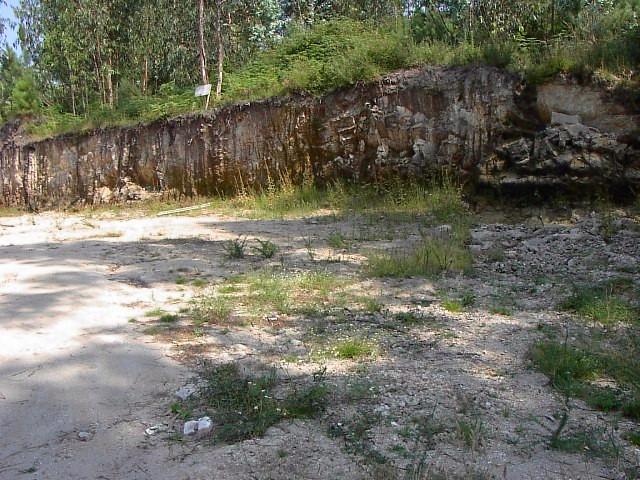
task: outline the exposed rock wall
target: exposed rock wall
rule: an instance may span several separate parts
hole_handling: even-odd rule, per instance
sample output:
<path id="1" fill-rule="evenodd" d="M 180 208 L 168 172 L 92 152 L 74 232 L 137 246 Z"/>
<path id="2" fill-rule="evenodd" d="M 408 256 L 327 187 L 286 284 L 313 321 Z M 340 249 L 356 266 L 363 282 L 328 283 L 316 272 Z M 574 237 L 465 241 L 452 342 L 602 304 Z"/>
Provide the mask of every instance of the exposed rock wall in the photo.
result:
<path id="1" fill-rule="evenodd" d="M 545 108 L 557 109 L 553 95 L 548 93 L 546 103 L 537 101 L 517 77 L 493 67 L 472 67 L 416 69 L 393 74 L 380 81 L 343 90 L 319 98 L 297 96 L 231 106 L 203 114 L 191 115 L 134 127 L 97 130 L 34 142 L 20 136 L 17 124 L 6 124 L 0 132 L 0 204 L 40 206 L 107 200 L 111 191 L 126 196 L 136 196 L 135 184 L 154 191 L 167 190 L 189 195 L 231 191 L 264 183 L 285 171 L 296 180 L 312 172 L 317 179 L 346 178 L 365 181 L 396 174 L 418 178 L 446 166 L 460 172 L 463 177 L 491 184 L 596 182 L 617 181 L 640 183 L 640 155 L 634 141 L 623 143 L 613 131 L 601 131 L 593 127 L 561 125 L 545 129 Z M 616 110 L 616 122 L 625 124 L 625 137 L 633 140 L 633 130 L 625 123 L 639 120 L 621 109 Z"/>

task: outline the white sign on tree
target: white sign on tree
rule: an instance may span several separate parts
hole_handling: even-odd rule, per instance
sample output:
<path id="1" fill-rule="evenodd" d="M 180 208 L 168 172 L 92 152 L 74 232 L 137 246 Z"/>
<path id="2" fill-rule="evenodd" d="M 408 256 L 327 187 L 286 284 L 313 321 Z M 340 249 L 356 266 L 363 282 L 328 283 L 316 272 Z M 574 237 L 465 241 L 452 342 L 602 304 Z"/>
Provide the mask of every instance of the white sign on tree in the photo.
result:
<path id="1" fill-rule="evenodd" d="M 206 84 L 204 85 L 200 85 L 196 87 L 195 92 L 195 96 L 198 97 L 207 96 L 205 108 L 206 110 L 208 107 L 212 85 L 210 84 Z"/>
<path id="2" fill-rule="evenodd" d="M 196 97 L 205 96 L 209 96 L 211 92 L 211 88 L 212 86 L 211 84 L 208 84 L 204 85 L 200 85 L 196 87 L 195 91 L 195 95 Z"/>

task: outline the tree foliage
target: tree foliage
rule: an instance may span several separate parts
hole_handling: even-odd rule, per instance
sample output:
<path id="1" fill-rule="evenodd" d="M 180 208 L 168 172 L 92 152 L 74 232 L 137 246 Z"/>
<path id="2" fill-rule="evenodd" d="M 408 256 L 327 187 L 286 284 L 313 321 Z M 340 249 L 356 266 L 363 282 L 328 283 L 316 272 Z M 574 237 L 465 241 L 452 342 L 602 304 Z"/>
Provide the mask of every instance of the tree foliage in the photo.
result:
<path id="1" fill-rule="evenodd" d="M 7 49 L 3 55 L 0 76 L 0 116 L 41 110 L 43 116 L 68 115 L 114 121 L 121 117 L 148 119 L 197 108 L 200 104 L 188 92 L 204 78 L 220 85 L 222 101 L 302 90 L 314 93 L 373 77 L 394 68 L 434 61 L 453 63 L 483 61 L 524 72 L 532 78 L 544 79 L 558 71 L 602 68 L 632 76 L 640 60 L 639 0 L 204 0 L 202 17 L 198 17 L 200 0 L 21 0 L 16 8 L 23 59 Z M 200 51 L 204 52 L 207 76 L 201 74 Z M 199 39 L 199 18 L 202 18 L 202 43 Z"/>

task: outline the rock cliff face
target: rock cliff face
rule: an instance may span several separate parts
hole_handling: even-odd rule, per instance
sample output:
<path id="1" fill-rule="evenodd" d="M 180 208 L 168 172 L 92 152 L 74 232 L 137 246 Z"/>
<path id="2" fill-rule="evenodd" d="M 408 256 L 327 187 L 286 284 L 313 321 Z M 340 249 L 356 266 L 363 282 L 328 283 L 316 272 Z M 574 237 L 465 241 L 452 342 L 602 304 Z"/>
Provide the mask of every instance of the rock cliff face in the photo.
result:
<path id="1" fill-rule="evenodd" d="M 173 191 L 181 195 L 208 194 L 231 191 L 262 184 L 285 173 L 296 180 L 311 174 L 320 181 L 338 178 L 368 181 L 396 175 L 418 178 L 447 166 L 471 181 L 495 185 L 532 184 L 566 185 L 579 184 L 640 184 L 639 117 L 596 90 L 585 96 L 581 86 L 563 84 L 534 92 L 513 75 L 492 67 L 419 68 L 392 74 L 378 82 L 341 90 L 320 98 L 298 96 L 230 106 L 215 111 L 125 128 L 111 128 L 71 134 L 34 142 L 20 136 L 17 123 L 6 124 L 0 132 L 0 204 L 37 207 L 109 200 L 114 196 L 135 198 L 145 191 Z M 572 93 L 584 97 L 578 105 L 567 99 Z"/>

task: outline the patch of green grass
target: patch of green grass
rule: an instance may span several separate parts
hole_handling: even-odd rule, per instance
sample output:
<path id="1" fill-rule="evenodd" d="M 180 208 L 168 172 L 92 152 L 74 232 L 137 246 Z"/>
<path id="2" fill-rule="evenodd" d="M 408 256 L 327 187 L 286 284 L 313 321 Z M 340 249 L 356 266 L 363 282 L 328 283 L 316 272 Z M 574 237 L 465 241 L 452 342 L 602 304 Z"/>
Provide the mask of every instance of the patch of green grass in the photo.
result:
<path id="1" fill-rule="evenodd" d="M 511 316 L 513 315 L 513 312 L 508 308 L 504 306 L 500 305 L 493 305 L 489 308 L 489 312 L 494 315 Z"/>
<path id="2" fill-rule="evenodd" d="M 358 360 L 375 357 L 378 352 L 376 345 L 369 341 L 355 338 L 342 341 L 335 344 L 330 348 L 330 351 L 336 358 L 344 360 Z"/>
<path id="3" fill-rule="evenodd" d="M 302 178 L 293 178 L 290 172 L 280 172 L 276 182 L 273 178 L 265 188 L 240 192 L 241 194 L 217 204 L 216 208 L 230 214 L 244 216 L 257 219 L 274 219 L 299 217 L 327 210 L 339 216 L 354 215 L 362 215 L 374 220 L 374 226 L 363 239 L 389 238 L 389 233 L 380 229 L 380 217 L 397 222 L 413 221 L 419 218 L 425 218 L 431 225 L 457 221 L 468 216 L 467 206 L 462 200 L 461 189 L 447 178 L 426 184 L 396 180 L 371 186 L 359 185 L 350 185 L 339 181 L 331 183 L 320 189 L 314 182 L 311 165 L 303 165 L 304 171 Z M 352 242 L 343 232 L 333 232 L 326 241 L 335 248 L 348 248 Z M 353 237 L 362 237 L 362 233 Z"/>
<path id="4" fill-rule="evenodd" d="M 622 410 L 624 415 L 635 420 L 640 420 L 640 396 L 627 402 L 622 406 Z"/>
<path id="5" fill-rule="evenodd" d="M 616 290 L 615 285 L 608 284 L 597 288 L 589 287 L 576 287 L 572 295 L 560 305 L 561 309 L 573 312 L 588 319 L 605 324 L 626 323 L 638 321 L 638 311 L 624 299 L 616 294 Z"/>
<path id="6" fill-rule="evenodd" d="M 218 324 L 223 324 L 229 321 L 233 310 L 231 302 L 227 297 L 218 294 L 214 292 L 207 292 L 195 297 L 191 302 L 189 313 L 191 316 L 195 325 L 201 325 L 205 323 Z"/>
<path id="7" fill-rule="evenodd" d="M 192 410 L 180 402 L 175 402 L 170 406 L 171 413 L 175 414 L 179 419 L 186 420 L 192 417 Z"/>
<path id="8" fill-rule="evenodd" d="M 342 232 L 337 231 L 330 234 L 327 239 L 327 242 L 329 246 L 335 249 L 343 249 L 341 250 L 350 249 L 351 243 L 347 238 Z"/>
<path id="9" fill-rule="evenodd" d="M 590 353 L 576 348 L 551 341 L 542 341 L 535 344 L 531 351 L 531 357 L 535 365 L 550 378 L 551 384 L 565 394 L 572 395 L 579 393 L 582 387 L 582 382 L 594 379 L 600 371 L 601 366 L 597 357 Z"/>
<path id="10" fill-rule="evenodd" d="M 366 296 L 358 296 L 353 298 L 353 302 L 354 301 L 362 305 L 364 311 L 368 313 L 379 313 L 384 309 L 384 304 L 380 302 L 378 298 Z"/>
<path id="11" fill-rule="evenodd" d="M 461 272 L 466 272 L 470 270 L 472 263 L 472 256 L 467 247 L 462 243 L 451 240 L 432 239 L 423 242 L 411 251 L 398 251 L 391 253 L 376 253 L 369 255 L 366 270 L 371 277 L 432 277 L 448 271 Z"/>
<path id="12" fill-rule="evenodd" d="M 143 330 L 143 334 L 152 336 L 157 335 L 167 330 L 165 326 L 163 325 L 152 325 L 154 326 L 147 327 Z"/>
<path id="13" fill-rule="evenodd" d="M 231 294 L 238 293 L 242 291 L 242 287 L 239 285 L 233 283 L 229 283 L 221 286 L 217 289 L 218 294 L 226 295 Z M 228 280 L 231 281 L 233 280 Z"/>
<path id="14" fill-rule="evenodd" d="M 640 342 L 636 332 L 632 331 L 623 334 L 625 340 L 608 338 L 601 333 L 580 348 L 551 340 L 540 341 L 531 349 L 531 357 L 536 367 L 549 376 L 552 385 L 565 395 L 584 399 L 589 406 L 604 411 L 620 411 L 629 418 L 640 419 L 640 360 L 638 360 L 638 349 Z M 615 382 L 616 388 L 605 386 L 599 386 L 596 381 L 601 378 Z"/>
<path id="15" fill-rule="evenodd" d="M 201 394 L 206 406 L 214 411 L 212 418 L 219 422 L 214 431 L 217 439 L 224 442 L 236 442 L 251 438 L 262 436 L 268 428 L 285 418 L 306 418 L 315 416 L 325 409 L 328 391 L 323 378 L 316 377 L 311 385 L 293 387 L 289 386 L 285 398 L 281 400 L 274 395 L 274 390 L 280 383 L 274 371 L 258 377 L 244 375 L 235 364 L 225 364 L 205 369 L 203 376 L 208 385 Z"/>
<path id="16" fill-rule="evenodd" d="M 475 295 L 471 292 L 464 292 L 460 299 L 461 303 L 464 308 L 469 308 L 475 305 L 476 301 L 476 299 Z"/>
<path id="17" fill-rule="evenodd" d="M 308 215 L 328 206 L 327 199 L 327 191 L 319 188 L 313 183 L 313 178 L 305 174 L 301 184 L 297 184 L 288 172 L 281 172 L 276 183 L 272 178 L 265 188 L 242 192 L 239 196 L 230 199 L 227 203 L 227 210 L 236 215 L 240 214 L 255 219 L 275 219 L 297 217 Z M 311 173 L 311 165 L 304 165 L 306 171 Z"/>
<path id="18" fill-rule="evenodd" d="M 23 215 L 27 213 L 26 211 L 16 207 L 12 207 L 0 206 L 0 218 L 3 217 L 12 217 L 19 216 Z"/>
<path id="19" fill-rule="evenodd" d="M 198 327 L 195 327 L 192 332 L 195 337 L 201 337 L 205 336 L 206 333 L 205 332 L 202 328 Z"/>
<path id="20" fill-rule="evenodd" d="M 602 432 L 595 430 L 588 430 L 582 429 L 573 432 L 567 436 L 555 438 L 551 441 L 551 448 L 568 453 L 580 453 L 587 454 L 603 458 L 617 457 L 619 454 L 619 447 L 613 443 L 611 439 L 603 436 Z"/>
<path id="21" fill-rule="evenodd" d="M 442 303 L 442 307 L 446 310 L 451 313 L 460 313 L 464 311 L 465 309 L 464 305 L 459 301 L 454 299 L 445 299 Z"/>
<path id="22" fill-rule="evenodd" d="M 169 313 L 164 310 L 160 308 L 154 308 L 154 309 L 147 311 L 144 315 L 149 318 L 155 317 L 159 317 L 163 315 Z"/>
<path id="23" fill-rule="evenodd" d="M 615 391 L 610 388 L 588 387 L 584 387 L 583 395 L 587 404 L 591 407 L 605 412 L 619 410 L 622 405 L 620 398 L 620 392 Z"/>
<path id="24" fill-rule="evenodd" d="M 424 321 L 424 317 L 420 314 L 414 311 L 408 311 L 404 312 L 399 312 L 394 315 L 394 321 L 402 325 L 407 326 L 414 326 L 422 324 Z"/>
<path id="25" fill-rule="evenodd" d="M 640 446 L 640 430 L 633 432 L 629 432 L 626 437 L 630 443 L 631 443 L 636 446 Z"/>
<path id="26" fill-rule="evenodd" d="M 188 280 L 186 277 L 180 276 L 176 278 L 175 283 L 178 285 L 183 285 L 187 284 Z"/>
<path id="27" fill-rule="evenodd" d="M 230 279 L 217 290 L 222 296 L 231 290 L 235 294 L 234 299 L 238 307 L 243 307 L 249 316 L 256 318 L 272 313 L 289 314 L 301 314 L 314 315 L 321 312 L 323 305 L 329 304 L 340 296 L 339 288 L 347 286 L 349 282 L 344 278 L 322 271 L 311 271 L 291 273 L 285 270 L 271 269 L 263 269 Z"/>
<path id="28" fill-rule="evenodd" d="M 174 323 L 178 321 L 179 320 L 179 316 L 175 314 L 165 313 L 158 318 L 158 321 L 162 323 Z"/>
<path id="29" fill-rule="evenodd" d="M 198 288 L 202 288 L 208 285 L 208 281 L 204 279 L 200 278 L 195 278 L 197 279 L 192 280 L 191 285 L 194 287 Z"/>

